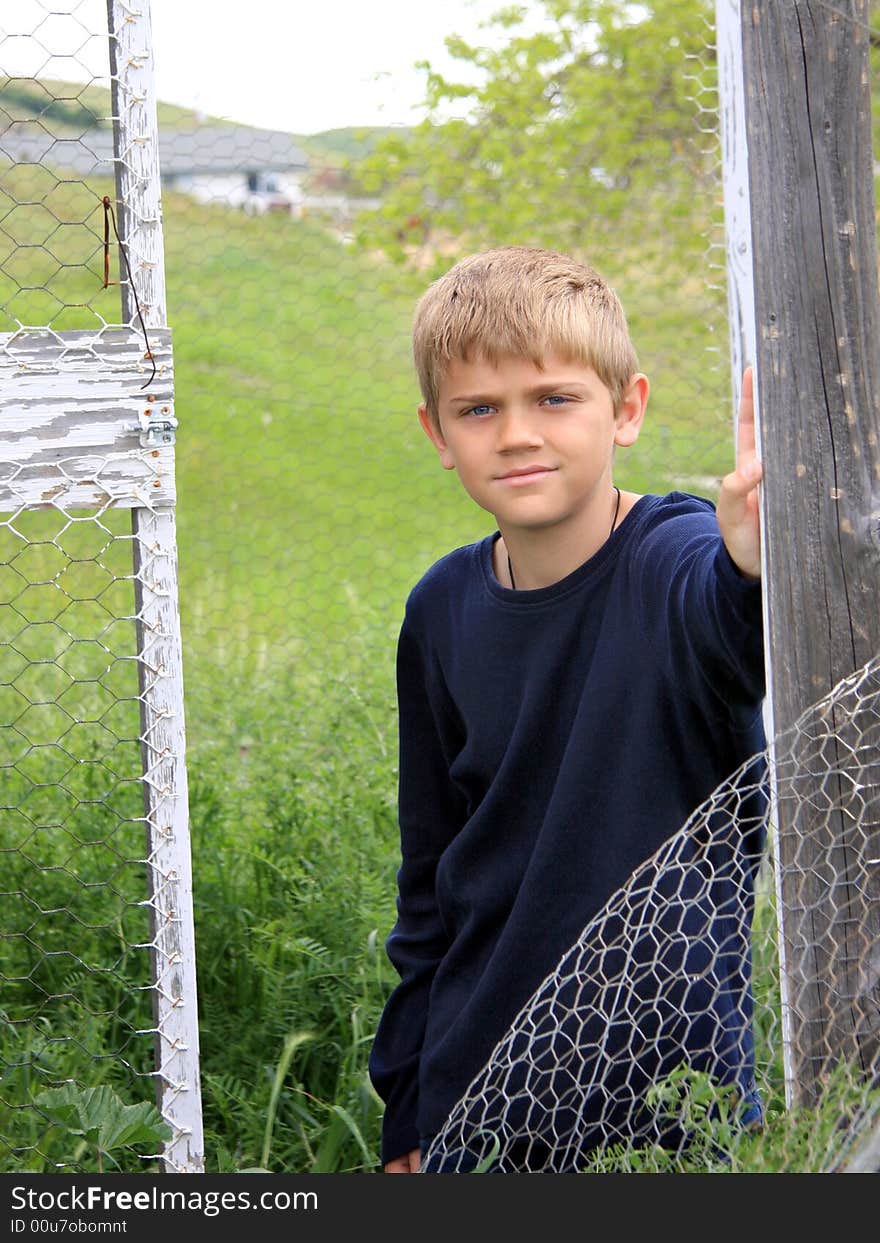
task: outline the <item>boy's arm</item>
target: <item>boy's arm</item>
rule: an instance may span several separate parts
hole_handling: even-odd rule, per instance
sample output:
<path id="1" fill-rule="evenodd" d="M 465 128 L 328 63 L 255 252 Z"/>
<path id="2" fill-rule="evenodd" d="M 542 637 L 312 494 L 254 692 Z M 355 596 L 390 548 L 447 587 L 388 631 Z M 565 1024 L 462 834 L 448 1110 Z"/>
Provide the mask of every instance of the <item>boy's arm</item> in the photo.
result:
<path id="1" fill-rule="evenodd" d="M 732 561 L 746 578 L 761 579 L 760 511 L 757 487 L 762 477 L 762 467 L 757 457 L 753 389 L 753 371 L 750 366 L 744 373 L 738 419 L 736 468 L 722 480 L 716 510 L 716 516 L 725 546 Z"/>
<path id="2" fill-rule="evenodd" d="M 659 644 L 659 657 L 668 664 L 672 684 L 698 698 L 716 715 L 754 713 L 765 691 L 762 626 L 760 521 L 757 490 L 763 471 L 756 455 L 752 368 L 744 374 L 738 421 L 736 467 L 723 479 L 714 515 L 709 510 L 684 514 L 649 531 L 637 555 L 638 615 L 651 620 L 645 624 Z"/>
<path id="3" fill-rule="evenodd" d="M 464 820 L 463 802 L 449 780 L 449 759 L 443 746 L 444 724 L 436 692 L 409 619 L 404 621 L 398 645 L 397 672 L 400 747 L 399 812 L 401 839 L 401 864 L 398 874 L 397 921 L 385 945 L 389 956 L 401 979 L 386 1003 L 372 1048 L 369 1069 L 373 1084 L 386 1106 L 383 1122 L 382 1161 L 384 1165 L 419 1148 L 417 1121 L 419 1063 L 427 1020 L 429 994 L 436 970 L 449 945 L 436 900 L 435 883 L 437 860 Z"/>

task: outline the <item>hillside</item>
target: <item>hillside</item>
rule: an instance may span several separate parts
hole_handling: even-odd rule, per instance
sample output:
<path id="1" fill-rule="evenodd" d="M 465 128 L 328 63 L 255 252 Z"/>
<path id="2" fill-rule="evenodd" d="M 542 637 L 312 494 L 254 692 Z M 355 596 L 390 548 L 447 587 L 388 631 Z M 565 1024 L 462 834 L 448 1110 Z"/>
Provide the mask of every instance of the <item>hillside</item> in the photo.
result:
<path id="1" fill-rule="evenodd" d="M 373 149 L 378 141 L 389 134 L 401 132 L 401 127 L 348 127 L 331 129 L 308 135 L 293 135 L 308 154 L 328 162 L 341 162 L 363 158 Z"/>
<path id="2" fill-rule="evenodd" d="M 40 120 L 59 138 L 80 135 L 88 129 L 107 127 L 112 112 L 109 89 L 97 85 L 47 80 L 8 78 L 0 79 L 0 134 L 9 124 Z M 291 134 L 292 138 L 317 162 L 324 164 L 340 164 L 366 155 L 379 139 L 391 131 L 389 127 L 344 127 L 308 134 Z M 197 128 L 201 125 L 240 125 L 233 118 L 208 116 L 191 109 L 159 101 L 157 111 L 160 127 L 179 129 Z"/>
<path id="3" fill-rule="evenodd" d="M 107 126 L 112 112 L 109 89 L 97 85 L 51 80 L 8 78 L 0 80 L 0 123 L 4 128 L 11 123 L 41 119 L 52 132 L 62 137 L 82 134 L 86 129 Z M 195 111 L 159 102 L 157 111 L 160 126 L 179 127 L 199 123 Z M 212 124 L 224 123 L 215 118 Z"/>

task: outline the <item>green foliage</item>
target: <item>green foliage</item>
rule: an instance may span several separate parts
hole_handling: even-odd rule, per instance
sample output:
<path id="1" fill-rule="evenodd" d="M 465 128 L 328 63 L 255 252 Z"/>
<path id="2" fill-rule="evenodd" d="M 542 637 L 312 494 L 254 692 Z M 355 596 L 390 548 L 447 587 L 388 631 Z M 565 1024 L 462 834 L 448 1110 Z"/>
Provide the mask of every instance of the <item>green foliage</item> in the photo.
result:
<path id="1" fill-rule="evenodd" d="M 81 1138 L 84 1144 L 92 1147 L 95 1152 L 97 1170 L 102 1172 L 104 1160 L 108 1158 L 113 1166 L 119 1165 L 115 1157 L 125 1151 L 146 1147 L 153 1152 L 158 1151 L 163 1141 L 171 1137 L 171 1128 L 162 1119 L 155 1105 L 149 1102 L 125 1105 L 109 1086 L 81 1089 L 66 1083 L 63 1087 L 47 1090 L 36 1097 L 34 1103 L 38 1110 L 67 1136 Z M 82 1155 L 77 1152 L 73 1159 L 79 1161 Z"/>
<path id="2" fill-rule="evenodd" d="M 824 1079 L 821 1098 L 815 1106 L 787 1109 L 780 1094 L 774 1094 L 766 1104 L 764 1124 L 744 1126 L 739 1123 L 737 1092 L 714 1081 L 710 1075 L 682 1066 L 651 1088 L 647 1103 L 685 1138 L 676 1146 L 616 1143 L 594 1154 L 583 1173 L 785 1173 L 826 1172 L 839 1166 L 846 1146 L 847 1126 L 855 1136 L 859 1123 L 875 1115 L 880 1107 L 880 1091 L 868 1092 L 861 1074 L 841 1064 Z"/>
<path id="3" fill-rule="evenodd" d="M 266 679 L 248 680 L 250 706 L 194 749 L 190 764 L 190 797 L 193 834 L 202 1075 L 208 1161 L 219 1170 L 254 1168 L 297 1173 L 377 1169 L 381 1104 L 369 1083 L 366 1068 L 373 1032 L 394 975 L 381 946 L 392 920 L 395 842 L 393 717 L 390 688 L 365 678 L 354 691 L 344 681 L 302 688 L 280 666 Z M 218 672 L 210 682 L 215 693 L 238 705 L 248 702 L 241 686 Z M 204 685 L 198 699 L 203 713 L 222 721 L 204 698 Z"/>
<path id="4" fill-rule="evenodd" d="M 487 1150 L 478 1162 L 472 1173 L 479 1174 L 490 1172 L 492 1166 L 500 1151 L 500 1142 L 498 1137 L 485 1132 L 479 1132 L 476 1138 L 484 1140 L 489 1138 L 490 1142 Z"/>
<path id="5" fill-rule="evenodd" d="M 272 1134 L 282 1086 L 294 1053 L 298 1046 L 313 1038 L 312 1034 L 307 1032 L 292 1033 L 286 1038 L 280 1059 L 276 1068 L 268 1107 L 261 1160 L 262 1164 L 261 1168 L 267 1168 L 271 1150 Z"/>
<path id="6" fill-rule="evenodd" d="M 473 46 L 453 35 L 446 48 L 462 66 L 464 82 L 449 81 L 426 65 L 426 119 L 412 130 L 383 140 L 356 170 L 363 188 L 384 197 L 378 214 L 362 218 L 361 240 L 402 258 L 413 245 L 450 238 L 472 245 L 491 239 L 534 242 L 576 252 L 595 251 L 595 234 L 628 228 L 637 209 L 642 233 L 647 221 L 685 247 L 697 221 L 703 224 L 715 191 L 715 153 L 697 141 L 699 112 L 713 106 L 714 59 L 708 22 L 713 7 L 705 0 L 660 0 L 637 6 L 617 0 L 536 0 L 534 4 L 509 7 L 489 23 L 504 29 L 506 41 L 499 47 Z"/>

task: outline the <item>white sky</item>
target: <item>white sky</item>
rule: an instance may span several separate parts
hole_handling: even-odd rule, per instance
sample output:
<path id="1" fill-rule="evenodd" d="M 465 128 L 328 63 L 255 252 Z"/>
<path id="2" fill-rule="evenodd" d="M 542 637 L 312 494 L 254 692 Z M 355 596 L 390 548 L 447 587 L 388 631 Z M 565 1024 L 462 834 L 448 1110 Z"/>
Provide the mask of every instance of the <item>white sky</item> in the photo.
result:
<path id="1" fill-rule="evenodd" d="M 414 69 L 415 62 L 426 59 L 443 72 L 453 67 L 444 50 L 444 38 L 453 32 L 477 43 L 488 37 L 479 24 L 500 7 L 503 0 L 151 0 L 157 94 L 160 99 L 252 125 L 308 133 L 347 125 L 406 124 L 418 119 L 417 106 L 424 96 L 424 75 Z M 79 80 L 107 74 L 105 0 L 0 0 L 0 74 Z"/>

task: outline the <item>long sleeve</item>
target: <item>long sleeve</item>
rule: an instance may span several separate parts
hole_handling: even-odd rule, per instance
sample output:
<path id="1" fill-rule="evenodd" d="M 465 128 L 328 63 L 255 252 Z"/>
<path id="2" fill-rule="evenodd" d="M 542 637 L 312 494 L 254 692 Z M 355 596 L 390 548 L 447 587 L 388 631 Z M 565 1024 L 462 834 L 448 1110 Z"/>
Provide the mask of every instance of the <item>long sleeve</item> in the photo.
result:
<path id="1" fill-rule="evenodd" d="M 401 838 L 401 864 L 398 874 L 397 921 L 387 940 L 385 950 L 401 978 L 383 1012 L 370 1056 L 370 1073 L 375 1089 L 385 1102 L 382 1143 L 382 1163 L 420 1146 L 417 1122 L 419 1062 L 428 1014 L 429 996 L 435 973 L 449 945 L 434 893 L 438 858 L 465 819 L 461 797 L 449 779 L 451 719 L 445 716 L 437 683 L 422 654 L 409 618 L 401 629 L 397 657 L 397 678 L 399 717 L 399 815 Z"/>
<path id="2" fill-rule="evenodd" d="M 659 654 L 669 667 L 677 687 L 688 689 L 717 716 L 736 717 L 742 708 L 753 716 L 755 703 L 764 693 L 761 584 L 741 576 L 726 550 L 709 501 L 704 512 L 685 513 L 646 536 L 636 559 L 640 572 L 637 579 L 645 593 L 641 607 L 648 601 L 656 613 L 654 633 L 661 647 Z"/>

